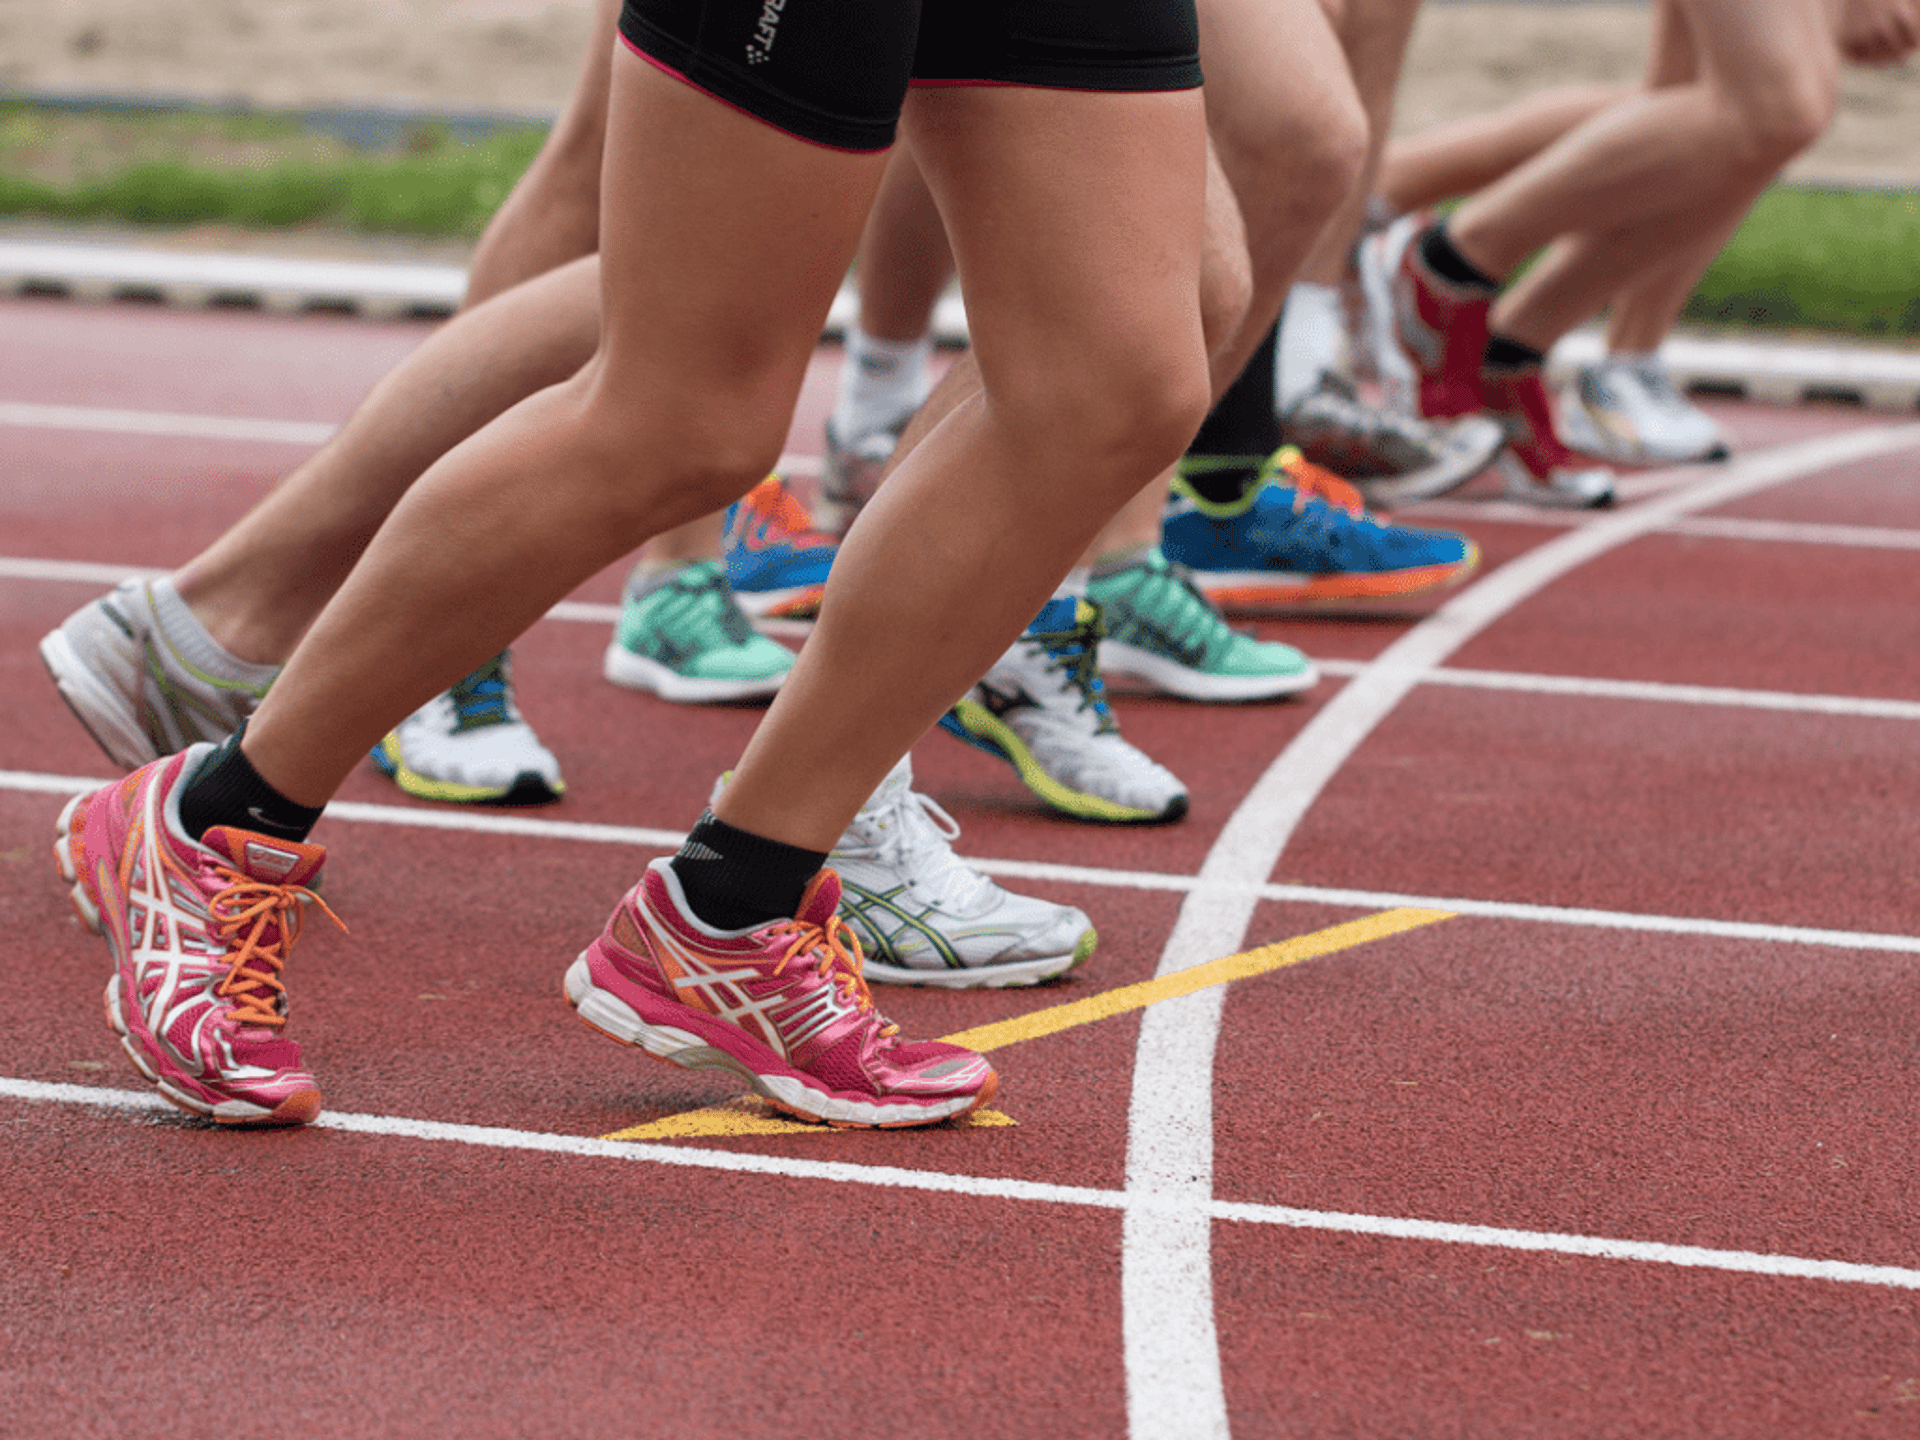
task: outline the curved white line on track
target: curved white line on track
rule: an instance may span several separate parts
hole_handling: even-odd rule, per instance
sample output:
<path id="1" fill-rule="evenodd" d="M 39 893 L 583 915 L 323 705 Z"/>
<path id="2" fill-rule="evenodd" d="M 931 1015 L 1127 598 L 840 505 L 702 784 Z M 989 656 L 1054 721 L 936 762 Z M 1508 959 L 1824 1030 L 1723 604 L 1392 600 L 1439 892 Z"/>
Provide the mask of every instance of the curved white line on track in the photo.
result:
<path id="1" fill-rule="evenodd" d="M 1522 555 L 1468 587 L 1396 641 L 1317 714 L 1257 782 L 1214 844 L 1168 938 L 1156 975 L 1172 973 L 1245 948 L 1259 886 L 1270 876 L 1299 821 L 1347 759 L 1404 697 L 1464 643 L 1552 582 L 1597 557 L 1690 514 L 1803 475 L 1920 444 L 1920 425 L 1906 424 L 1816 438 L 1743 457 L 1703 480 L 1619 511 L 1596 513 L 1573 530 Z M 1123 1323 L 1130 1434 L 1137 1440 L 1213 1440 L 1230 1434 L 1216 1329 L 1210 1255 L 1213 1149 L 1211 1120 L 1213 1061 L 1225 991 L 1215 987 L 1144 1011 L 1133 1079 L 1126 1186 L 1129 1195 L 1185 1202 L 1175 1211 L 1129 1205 L 1123 1225 Z"/>

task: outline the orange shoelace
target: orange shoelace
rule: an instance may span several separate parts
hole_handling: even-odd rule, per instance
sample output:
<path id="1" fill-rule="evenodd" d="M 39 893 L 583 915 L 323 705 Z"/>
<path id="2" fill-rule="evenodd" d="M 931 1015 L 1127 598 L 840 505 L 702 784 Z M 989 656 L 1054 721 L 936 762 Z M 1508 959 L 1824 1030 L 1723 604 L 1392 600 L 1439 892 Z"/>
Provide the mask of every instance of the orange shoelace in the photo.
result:
<path id="1" fill-rule="evenodd" d="M 227 974 L 215 989 L 218 998 L 235 1000 L 233 1015 L 238 1022 L 278 1029 L 287 1022 L 282 1007 L 287 990 L 279 975 L 302 925 L 301 904 L 312 901 L 344 932 L 348 929 L 322 898 L 305 886 L 269 884 L 224 867 L 219 872 L 229 883 L 210 900 L 214 933 L 233 950 Z"/>
<path id="2" fill-rule="evenodd" d="M 877 1011 L 864 975 L 864 958 L 858 939 L 843 919 L 835 915 L 825 928 L 796 920 L 772 926 L 773 933 L 792 936 L 791 943 L 772 973 L 781 974 L 790 962 L 804 956 L 812 958 L 822 978 L 834 986 L 842 999 L 851 1001 L 863 1013 L 872 1012 L 881 1025 L 883 1036 L 898 1034 L 898 1026 Z"/>
<path id="3" fill-rule="evenodd" d="M 1317 498 L 1357 519 L 1363 518 L 1366 510 L 1365 501 L 1357 489 L 1338 475 L 1305 459 L 1297 449 L 1290 446 L 1279 450 L 1268 463 L 1272 471 L 1283 474 L 1296 491 L 1295 510 L 1303 509 L 1308 500 Z"/>

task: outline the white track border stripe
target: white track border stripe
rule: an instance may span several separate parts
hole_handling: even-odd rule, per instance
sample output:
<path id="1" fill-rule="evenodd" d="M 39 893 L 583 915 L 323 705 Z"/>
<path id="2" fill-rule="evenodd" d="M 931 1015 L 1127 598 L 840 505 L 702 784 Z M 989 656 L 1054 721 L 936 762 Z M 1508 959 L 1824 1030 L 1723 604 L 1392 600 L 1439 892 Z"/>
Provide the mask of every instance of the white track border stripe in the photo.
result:
<path id="1" fill-rule="evenodd" d="M 966 856 L 966 863 L 992 876 L 1135 890 L 1253 896 L 1255 900 L 1344 906 L 1371 911 L 1407 907 L 1445 910 L 1494 919 L 1874 951 L 1920 954 L 1920 935 L 1855 931 L 1584 908 L 1554 907 L 1514 902 L 1355 889 L 1267 883 L 1251 886 L 1170 873 L 1140 872 Z M 501 834 L 658 850 L 676 850 L 685 837 L 683 831 L 487 814 L 455 809 L 434 810 L 337 801 L 326 812 L 332 820 L 483 834 Z M 112 783 L 106 778 L 0 771 L 0 791 L 68 796 Z"/>
<path id="2" fill-rule="evenodd" d="M 312 1128 L 419 1141 L 946 1194 L 1025 1203 L 1072 1205 L 1107 1210 L 1138 1209 L 1164 1220 L 1179 1210 L 1181 1202 L 1116 1190 L 685 1147 L 606 1141 L 595 1138 L 354 1113 L 328 1113 Z M 1268 1225 L 1325 1232 L 1718 1270 L 1762 1277 L 1791 1278 L 1920 1290 L 1920 1270 L 1731 1250 L 1233 1202 L 1208 1201 L 1201 1208 L 1206 1221 Z M 151 1092 L 0 1078 L 0 1099 L 172 1114 L 172 1108 Z"/>
<path id="3" fill-rule="evenodd" d="M 1920 444 L 1920 425 L 1903 424 L 1825 436 L 1743 457 L 1713 475 L 1617 512 L 1600 513 L 1473 583 L 1398 640 L 1322 708 L 1268 769 L 1227 823 L 1199 872 L 1201 881 L 1223 881 L 1246 898 L 1201 885 L 1184 902 L 1155 974 L 1169 974 L 1244 948 L 1257 886 L 1271 874 L 1300 819 L 1355 749 L 1420 681 L 1469 639 L 1545 587 L 1588 561 L 1691 514 L 1802 475 Z M 1172 1225 L 1130 1207 L 1123 1231 L 1122 1313 L 1130 1431 L 1135 1440 L 1230 1435 L 1215 1325 L 1209 1226 L 1204 1220 Z M 1213 1060 L 1224 1001 L 1223 988 L 1214 987 L 1144 1011 L 1134 1067 L 1126 1181 L 1129 1194 L 1211 1198 L 1214 1159 L 1211 1120 Z"/>

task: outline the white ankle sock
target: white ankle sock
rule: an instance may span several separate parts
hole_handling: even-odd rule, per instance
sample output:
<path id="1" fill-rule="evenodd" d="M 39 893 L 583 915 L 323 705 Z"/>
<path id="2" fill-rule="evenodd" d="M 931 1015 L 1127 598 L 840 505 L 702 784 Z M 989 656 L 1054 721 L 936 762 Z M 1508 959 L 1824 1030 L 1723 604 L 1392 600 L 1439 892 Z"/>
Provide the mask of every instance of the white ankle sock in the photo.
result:
<path id="1" fill-rule="evenodd" d="M 917 410 L 931 392 L 932 335 L 900 343 L 872 337 L 855 325 L 848 330 L 837 402 L 831 419 L 837 442 L 848 445 L 867 435 L 890 428 Z"/>

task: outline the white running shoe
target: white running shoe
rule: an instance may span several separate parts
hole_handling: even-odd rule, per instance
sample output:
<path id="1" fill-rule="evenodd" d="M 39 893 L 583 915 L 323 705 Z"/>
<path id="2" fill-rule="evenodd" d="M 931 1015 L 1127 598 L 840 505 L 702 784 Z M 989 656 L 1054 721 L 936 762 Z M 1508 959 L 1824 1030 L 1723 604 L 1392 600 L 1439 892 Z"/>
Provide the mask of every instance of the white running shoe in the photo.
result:
<path id="1" fill-rule="evenodd" d="M 1558 395 L 1557 417 L 1563 437 L 1571 448 L 1618 464 L 1659 465 L 1724 459 L 1732 452 L 1718 424 L 1680 391 L 1657 355 L 1614 356 L 1581 367 Z"/>
<path id="2" fill-rule="evenodd" d="M 374 763 L 406 793 L 429 800 L 458 803 L 537 804 L 557 800 L 565 789 L 558 762 L 521 716 L 511 688 L 509 652 L 503 652 L 410 715 L 371 752 Z"/>
<path id="3" fill-rule="evenodd" d="M 42 659 L 69 707 L 111 760 L 129 771 L 202 741 L 222 742 L 253 712 L 278 672 L 277 666 L 252 664 L 230 656 L 209 635 L 180 598 L 170 578 L 127 580 L 107 595 L 78 610 L 39 642 Z"/>
<path id="4" fill-rule="evenodd" d="M 1024 986 L 1052 979 L 1082 965 L 1093 953 L 1097 937 L 1087 916 L 1077 909 L 1011 893 L 960 860 L 951 847 L 960 827 L 935 801 L 913 790 L 910 760 L 904 757 L 870 798 L 833 849 L 828 863 L 842 879 L 840 913 L 861 940 L 868 980 L 895 984 L 963 988 Z"/>
<path id="5" fill-rule="evenodd" d="M 1008 761 L 1032 791 L 1061 812 L 1088 821 L 1130 823 L 1174 821 L 1185 815 L 1189 804 L 1185 786 L 1174 776 L 1120 736 L 1097 669 L 1097 648 L 1102 629 L 1097 608 L 1087 601 L 1058 598 L 1050 602 L 1015 644 L 941 721 L 942 728 Z"/>

